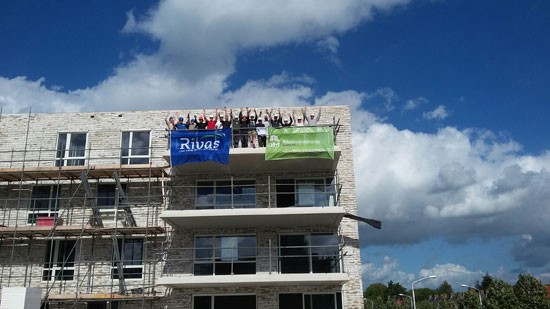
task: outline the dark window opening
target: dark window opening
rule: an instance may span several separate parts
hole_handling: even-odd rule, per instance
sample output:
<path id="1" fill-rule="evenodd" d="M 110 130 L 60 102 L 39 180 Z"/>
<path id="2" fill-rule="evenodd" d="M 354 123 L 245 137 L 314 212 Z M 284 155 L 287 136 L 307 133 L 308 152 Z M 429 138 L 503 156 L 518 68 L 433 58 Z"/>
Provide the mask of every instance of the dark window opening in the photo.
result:
<path id="1" fill-rule="evenodd" d="M 319 234 L 299 235 L 280 235 L 280 256 L 279 260 L 281 273 L 336 273 L 340 272 L 340 249 L 338 236 L 335 234 L 331 234 L 317 233 Z"/>
<path id="2" fill-rule="evenodd" d="M 256 309 L 256 295 L 222 295 L 220 296 L 195 296 L 193 299 L 193 309 Z"/>

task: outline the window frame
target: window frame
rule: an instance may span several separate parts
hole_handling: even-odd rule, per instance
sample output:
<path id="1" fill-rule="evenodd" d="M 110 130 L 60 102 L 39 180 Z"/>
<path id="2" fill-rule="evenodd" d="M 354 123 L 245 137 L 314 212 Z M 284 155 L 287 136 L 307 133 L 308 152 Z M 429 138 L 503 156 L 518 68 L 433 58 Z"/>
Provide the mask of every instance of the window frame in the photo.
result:
<path id="1" fill-rule="evenodd" d="M 216 298 L 219 297 L 233 297 L 231 296 L 240 297 L 254 297 L 254 308 L 258 308 L 258 298 L 256 294 L 248 293 L 234 293 L 232 294 L 214 294 L 216 295 L 208 294 L 197 294 L 193 295 L 192 300 L 192 308 L 195 309 L 203 309 L 201 308 L 196 308 L 197 303 L 196 302 L 196 298 L 200 297 L 203 298 L 209 297 L 210 301 L 208 305 L 208 309 L 216 309 Z"/>
<path id="2" fill-rule="evenodd" d="M 195 181 L 195 209 L 222 209 L 245 208 L 257 208 L 257 192 L 256 179 L 251 178 L 239 179 L 234 179 L 200 179 Z M 249 203 L 235 203 L 235 200 L 240 197 L 253 197 L 253 202 Z M 254 193 L 234 193 L 240 189 L 253 189 Z M 222 196 L 229 196 L 230 202 L 228 203 L 218 202 Z M 199 190 L 207 190 L 212 188 L 212 192 L 208 194 L 200 194 Z M 208 203 L 204 203 L 200 200 L 204 196 L 208 201 L 211 195 L 212 202 Z M 230 193 L 229 194 L 221 192 L 221 189 L 229 189 Z M 226 183 L 229 182 L 229 184 L 217 185 L 220 183 Z M 207 183 L 211 183 L 211 185 L 205 184 Z"/>
<path id="3" fill-rule="evenodd" d="M 326 232 L 317 232 L 315 233 L 286 233 L 278 235 L 279 244 L 278 255 L 278 272 L 282 274 L 309 273 L 343 273 L 343 259 L 341 249 L 340 235 L 336 233 Z M 308 242 L 303 246 L 288 245 L 282 246 L 283 241 L 282 238 L 289 236 L 302 236 Z M 333 244 L 324 245 L 324 246 L 312 244 L 314 242 L 311 236 L 328 236 L 332 237 L 337 241 Z M 307 265 L 308 269 L 299 269 L 305 271 L 292 271 L 296 269 L 297 263 L 301 260 L 307 259 Z M 337 263 L 329 268 L 330 271 L 326 271 L 327 269 L 325 264 L 321 258 L 323 257 L 327 257 L 326 261 L 331 262 L 330 258 L 335 259 Z M 325 248 L 329 250 L 337 249 L 337 252 L 332 254 L 319 254 L 314 251 L 321 251 Z M 302 254 L 298 253 L 293 253 L 297 250 L 304 249 L 308 251 Z M 285 271 L 288 267 L 290 271 Z"/>
<path id="4" fill-rule="evenodd" d="M 306 297 L 323 296 L 332 295 L 334 302 L 334 309 L 343 309 L 343 303 L 342 292 L 338 291 L 339 292 L 305 292 L 299 293 L 301 292 L 291 293 L 278 293 L 278 303 L 279 309 L 294 309 L 293 307 L 289 308 L 287 307 L 281 308 L 281 301 L 280 299 L 281 295 L 300 295 L 301 297 L 301 306 L 299 306 L 300 304 L 296 304 L 296 307 L 301 307 L 296 309 L 312 309 L 307 307 L 306 306 Z M 314 308 L 311 303 L 310 301 L 310 307 Z"/>
<path id="5" fill-rule="evenodd" d="M 37 225 L 37 219 L 40 217 L 53 217 L 57 219 L 59 212 L 60 206 L 60 202 L 61 186 L 57 184 L 52 184 L 48 185 L 36 185 L 32 186 L 31 195 L 29 201 L 27 217 L 27 224 L 32 225 Z M 37 188 L 49 188 L 48 197 L 34 196 L 37 192 Z M 47 200 L 47 208 L 36 208 L 37 202 L 42 202 Z"/>
<path id="6" fill-rule="evenodd" d="M 59 132 L 57 138 L 55 157 L 55 167 L 66 166 L 84 166 L 86 163 L 86 154 L 88 143 L 88 132 Z M 83 149 L 71 149 L 74 143 L 73 137 L 77 135 L 84 135 L 85 139 Z M 75 156 L 71 153 L 77 151 L 82 151 L 82 156 Z M 64 147 L 61 147 L 62 136 L 65 136 L 65 143 Z"/>
<path id="7" fill-rule="evenodd" d="M 120 164 L 123 165 L 146 164 L 150 164 L 151 152 L 151 130 L 128 130 L 121 132 L 120 147 Z M 134 133 L 148 133 L 147 151 L 147 155 L 137 154 L 132 154 L 133 150 L 142 149 L 142 147 L 133 148 L 133 144 L 135 143 L 134 138 Z M 124 135 L 128 133 L 128 146 L 124 145 L 125 140 Z M 141 162 L 133 163 L 132 160 L 142 160 L 146 158 L 146 162 Z M 124 151 L 127 151 L 126 155 L 124 155 Z"/>
<path id="8" fill-rule="evenodd" d="M 197 235 L 194 237 L 193 258 L 193 276 L 233 275 L 246 274 L 257 274 L 258 245 L 257 234 L 238 234 L 236 235 Z M 236 238 L 237 247 L 227 248 L 222 247 L 223 239 L 228 239 Z M 246 267 L 244 272 L 235 273 L 235 265 L 239 266 L 251 263 L 253 265 L 246 265 L 252 268 L 254 272 L 247 272 Z M 239 247 L 240 238 L 253 238 L 254 246 L 247 246 Z M 210 246 L 198 247 L 198 239 L 211 239 Z M 199 267 L 207 267 L 211 264 L 211 269 L 210 273 L 201 274 Z M 254 254 L 239 256 L 239 250 L 247 251 L 248 250 L 254 250 Z M 227 266 L 229 263 L 230 273 L 224 273 L 223 266 Z M 199 257 L 205 253 L 210 256 Z M 224 257 L 224 251 L 229 255 Z M 219 239 L 220 246 L 217 245 Z"/>
<path id="9" fill-rule="evenodd" d="M 280 208 L 291 207 L 332 207 L 337 205 L 337 178 L 334 176 L 319 177 L 291 178 L 277 178 L 275 182 L 276 200 L 276 207 Z M 304 192 L 304 188 L 300 188 L 303 186 L 308 186 L 312 187 L 312 192 Z M 292 187 L 292 191 L 284 191 L 282 187 Z M 317 186 L 321 186 L 322 191 L 316 192 Z M 309 202 L 301 202 L 301 200 L 310 200 L 313 199 L 313 203 Z M 317 198 L 323 200 L 322 202 L 317 202 Z M 317 181 L 322 181 L 321 184 L 314 183 Z M 287 200 L 285 202 L 285 195 Z"/>
<path id="10" fill-rule="evenodd" d="M 46 248 L 45 252 L 42 276 L 42 281 L 52 281 L 56 280 L 67 281 L 73 281 L 74 277 L 76 254 L 76 250 L 73 250 L 76 244 L 76 240 L 48 240 L 46 243 Z M 66 270 L 69 274 L 63 274 Z M 61 261 L 58 260 L 62 257 Z"/>
<path id="11" fill-rule="evenodd" d="M 123 276 L 124 280 L 139 280 L 143 279 L 144 271 L 144 250 L 145 240 L 142 238 L 117 238 L 119 252 L 118 252 L 121 259 Z M 140 255 L 140 259 L 134 259 L 133 254 L 131 260 L 125 260 L 126 246 L 127 244 L 132 243 L 132 251 L 134 251 L 135 245 L 138 240 L 141 244 Z M 118 266 L 116 265 L 114 247 L 113 249 L 111 261 L 112 261 L 111 270 L 111 279 L 118 279 Z M 132 272 L 137 270 L 141 270 L 138 272 Z M 127 274 L 126 270 L 129 270 Z"/>

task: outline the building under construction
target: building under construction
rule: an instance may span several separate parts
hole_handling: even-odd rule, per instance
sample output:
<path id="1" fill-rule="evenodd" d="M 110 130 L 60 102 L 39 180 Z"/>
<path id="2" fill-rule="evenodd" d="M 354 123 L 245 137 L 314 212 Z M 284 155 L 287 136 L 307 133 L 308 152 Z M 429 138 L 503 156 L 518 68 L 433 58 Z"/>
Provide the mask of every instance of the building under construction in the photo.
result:
<path id="1" fill-rule="evenodd" d="M 122 308 L 267 309 L 359 308 L 363 306 L 358 231 L 358 222 L 351 219 L 357 214 L 349 108 L 345 106 L 323 107 L 319 127 L 330 128 L 334 144 L 332 159 L 302 156 L 284 160 L 266 160 L 266 147 L 245 147 L 240 143 L 232 143 L 228 164 L 205 162 L 170 166 L 170 134 L 164 121 L 167 111 L 152 111 L 0 115 L 0 284 L 2 288 L 0 308 L 25 308 L 38 299 L 42 308 Z"/>

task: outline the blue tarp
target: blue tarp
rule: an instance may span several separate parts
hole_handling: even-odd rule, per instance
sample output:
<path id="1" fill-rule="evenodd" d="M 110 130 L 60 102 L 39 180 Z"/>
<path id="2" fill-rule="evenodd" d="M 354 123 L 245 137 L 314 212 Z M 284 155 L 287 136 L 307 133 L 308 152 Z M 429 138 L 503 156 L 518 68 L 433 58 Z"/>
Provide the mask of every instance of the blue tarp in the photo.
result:
<path id="1" fill-rule="evenodd" d="M 224 164 L 229 164 L 229 151 L 231 143 L 231 129 L 223 129 L 219 130 L 181 130 L 183 131 L 174 130 L 170 131 L 170 147 L 171 165 L 176 166 L 182 164 L 209 161 L 213 161 Z"/>

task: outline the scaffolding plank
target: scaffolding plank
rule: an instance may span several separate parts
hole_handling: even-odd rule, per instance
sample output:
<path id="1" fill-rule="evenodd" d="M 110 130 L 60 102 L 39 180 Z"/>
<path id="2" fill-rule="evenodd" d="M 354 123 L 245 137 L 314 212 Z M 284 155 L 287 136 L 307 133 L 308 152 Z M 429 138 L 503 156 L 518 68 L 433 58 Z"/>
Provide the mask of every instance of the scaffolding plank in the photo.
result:
<path id="1" fill-rule="evenodd" d="M 151 166 L 148 164 L 137 164 L 135 165 L 97 165 L 49 167 L 0 168 L 0 181 L 37 180 L 68 179 L 74 179 L 79 178 L 82 172 L 87 171 L 89 176 L 93 178 L 111 178 L 113 172 L 117 172 L 122 177 L 137 178 L 150 177 L 161 177 L 165 175 L 165 170 L 170 166 Z"/>
<path id="2" fill-rule="evenodd" d="M 137 227 L 115 227 L 103 228 L 93 227 L 89 225 L 82 226 L 80 225 L 66 226 L 58 225 L 55 230 L 55 236 L 78 236 L 82 233 L 85 235 L 107 235 L 116 234 L 139 235 L 156 235 L 165 233 L 165 229 L 161 226 Z M 47 237 L 52 229 L 54 227 L 36 226 L 20 226 L 16 227 L 0 227 L 0 237 L 7 237 L 14 236 L 17 237 Z"/>

